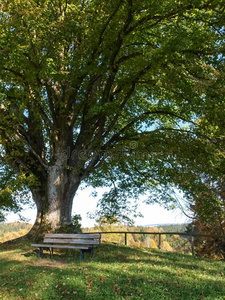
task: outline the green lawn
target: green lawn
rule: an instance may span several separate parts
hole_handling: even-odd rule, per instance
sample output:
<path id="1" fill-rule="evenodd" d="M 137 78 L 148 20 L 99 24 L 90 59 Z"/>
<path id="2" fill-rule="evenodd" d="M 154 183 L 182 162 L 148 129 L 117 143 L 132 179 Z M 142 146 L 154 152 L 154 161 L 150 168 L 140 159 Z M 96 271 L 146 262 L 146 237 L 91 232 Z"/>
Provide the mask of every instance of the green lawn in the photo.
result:
<path id="1" fill-rule="evenodd" d="M 50 299 L 80 299 L 85 300 L 94 299 L 98 300 L 123 299 L 144 299 L 148 300 L 161 299 L 181 300 L 208 299 L 225 299 L 225 263 L 208 260 L 185 255 L 142 248 L 135 248 L 110 244 L 103 244 L 96 250 L 92 259 L 87 254 L 84 262 L 79 262 L 79 251 L 57 252 L 51 260 L 47 253 L 44 258 L 38 259 L 34 251 L 26 241 L 18 245 L 0 245 L 0 299 Z"/>

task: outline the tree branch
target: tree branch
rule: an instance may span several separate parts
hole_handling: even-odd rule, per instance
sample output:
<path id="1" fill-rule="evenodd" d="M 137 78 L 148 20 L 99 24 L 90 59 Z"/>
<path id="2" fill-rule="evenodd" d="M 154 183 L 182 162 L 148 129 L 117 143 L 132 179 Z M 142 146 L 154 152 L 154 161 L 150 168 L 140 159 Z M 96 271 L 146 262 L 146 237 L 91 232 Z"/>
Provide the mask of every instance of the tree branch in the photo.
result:
<path id="1" fill-rule="evenodd" d="M 124 108 L 131 96 L 135 90 L 136 83 L 138 82 L 139 78 L 145 74 L 150 68 L 150 66 L 146 66 L 144 69 L 139 72 L 138 73 L 132 81 L 131 86 L 124 100 L 120 106 L 119 108 L 119 112 L 117 113 L 108 127 L 108 128 L 104 134 L 103 133 L 103 138 L 108 136 L 108 135 L 111 131 L 115 125 Z"/>
<path id="2" fill-rule="evenodd" d="M 40 98 L 39 94 L 38 96 L 36 91 L 35 93 L 32 89 L 32 88 L 29 83 L 25 84 L 27 85 L 28 91 L 34 102 L 33 102 L 36 107 L 41 115 L 42 115 L 43 119 L 45 122 L 47 126 L 47 130 L 48 130 L 48 126 L 52 129 L 53 129 L 53 125 L 48 116 L 42 107 L 39 101 L 38 102 L 38 98 Z"/>
<path id="3" fill-rule="evenodd" d="M 160 110 L 155 110 L 157 111 L 152 111 L 143 113 L 143 114 L 138 116 L 129 123 L 118 132 L 114 135 L 113 136 L 107 143 L 107 144 L 111 144 L 119 139 L 120 139 L 121 134 L 122 134 L 127 130 L 132 127 L 135 123 L 141 120 L 146 118 L 147 116 L 155 114 L 166 115 L 175 117 L 183 121 L 188 122 L 195 125 L 195 124 L 193 121 L 187 120 L 183 117 L 176 114 L 176 113 Z"/>
<path id="4" fill-rule="evenodd" d="M 123 2 L 122 0 L 119 0 L 118 4 L 113 12 L 109 17 L 102 29 L 102 31 L 100 33 L 99 37 L 98 42 L 95 49 L 93 51 L 90 62 L 89 62 L 90 64 L 93 60 L 95 56 L 99 51 L 99 48 L 103 41 L 103 38 L 105 33 L 107 29 L 107 28 L 114 17 L 117 13 L 119 9 Z"/>
<path id="5" fill-rule="evenodd" d="M 130 54 L 126 56 L 124 56 L 122 57 L 115 62 L 116 65 L 119 65 L 124 62 L 132 58 L 139 57 L 137 56 L 141 56 L 144 55 L 140 52 L 135 52 Z"/>
<path id="6" fill-rule="evenodd" d="M 18 71 L 14 70 L 10 68 L 3 67 L 2 69 L 11 73 L 12 73 L 17 76 L 23 79 L 24 81 L 25 79 L 25 78 L 24 74 Z"/>
<path id="7" fill-rule="evenodd" d="M 23 138 L 26 144 L 30 150 L 32 154 L 36 157 L 43 168 L 47 171 L 48 171 L 48 166 L 43 160 L 40 156 L 35 150 L 32 146 L 32 144 L 30 138 L 25 129 L 21 126 L 20 125 L 19 130 L 21 138 Z"/>

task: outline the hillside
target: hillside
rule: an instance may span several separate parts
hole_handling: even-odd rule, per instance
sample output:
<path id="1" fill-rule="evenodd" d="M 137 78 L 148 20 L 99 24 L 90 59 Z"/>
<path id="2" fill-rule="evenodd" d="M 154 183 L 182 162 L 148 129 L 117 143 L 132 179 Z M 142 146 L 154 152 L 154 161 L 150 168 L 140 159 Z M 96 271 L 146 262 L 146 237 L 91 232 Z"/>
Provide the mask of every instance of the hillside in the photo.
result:
<path id="1" fill-rule="evenodd" d="M 32 226 L 32 224 L 21 222 L 17 222 L 13 223 L 0 223 L 0 235 L 2 235 L 2 234 L 14 231 L 17 232 L 24 229 L 30 230 Z"/>
<path id="2" fill-rule="evenodd" d="M 161 248 L 159 249 L 170 251 L 185 253 L 191 253 L 191 246 L 190 239 L 186 236 L 181 236 L 178 234 L 161 234 L 164 232 L 185 232 L 186 228 L 186 225 L 173 225 L 162 227 L 131 226 L 124 225 L 120 223 L 116 224 L 101 223 L 94 226 L 96 227 L 84 229 L 84 232 L 103 232 L 102 237 L 102 241 L 108 242 L 112 242 L 117 244 L 124 245 L 125 241 L 125 236 L 123 232 L 127 232 L 126 238 L 126 242 L 128 246 L 144 247 L 156 249 Z M 159 239 L 159 234 L 160 232 L 160 242 Z"/>
<path id="3" fill-rule="evenodd" d="M 186 230 L 186 228 L 188 224 L 161 224 L 163 225 L 157 224 L 159 225 L 155 225 L 156 227 L 161 228 L 166 232 L 185 232 Z"/>
<path id="4" fill-rule="evenodd" d="M 38 259 L 35 252 L 30 246 L 29 242 L 21 244 L 4 245 L 0 245 L 0 268 L 1 272 L 0 283 L 0 299 L 32 299 L 49 300 L 68 299 L 91 300 L 95 299 L 102 300 L 144 299 L 165 300 L 220 300 L 224 299 L 225 291 L 224 262 L 217 262 L 185 255 L 143 248 L 119 246 L 114 244 L 105 243 L 95 250 L 93 260 L 87 254 L 84 262 L 78 262 L 79 251 L 55 251 L 53 259 L 48 258 L 50 254 L 46 254 L 44 259 Z"/>
<path id="5" fill-rule="evenodd" d="M 18 223 L 0 223 L 0 242 L 4 242 L 8 240 L 17 238 L 24 235 L 29 232 L 32 227 L 32 224 L 20 222 L 16 222 Z"/>

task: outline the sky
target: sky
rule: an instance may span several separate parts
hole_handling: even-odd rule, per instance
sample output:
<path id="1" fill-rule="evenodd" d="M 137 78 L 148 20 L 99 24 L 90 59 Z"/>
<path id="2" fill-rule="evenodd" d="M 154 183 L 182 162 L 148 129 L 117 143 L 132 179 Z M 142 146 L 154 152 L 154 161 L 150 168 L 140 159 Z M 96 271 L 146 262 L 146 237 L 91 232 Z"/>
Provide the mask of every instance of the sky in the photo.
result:
<path id="1" fill-rule="evenodd" d="M 157 204 L 153 205 L 140 204 L 139 210 L 143 217 L 143 218 L 140 217 L 135 219 L 135 225 L 146 226 L 146 225 L 167 224 L 174 224 L 187 223 L 191 220 L 183 214 L 180 209 L 176 209 L 171 211 L 169 211 L 161 207 Z M 87 188 L 83 190 L 79 190 L 75 198 L 73 206 L 73 210 L 72 214 L 80 214 L 82 218 L 81 223 L 83 228 L 86 227 L 92 227 L 96 224 L 95 220 L 90 219 L 86 216 L 88 212 L 94 212 L 96 208 L 98 198 L 91 197 L 92 188 Z M 34 223 L 36 216 L 36 208 L 30 209 L 26 207 L 22 210 L 21 215 L 27 219 L 30 223 Z M 17 215 L 9 214 L 6 222 L 15 222 L 19 220 Z M 99 196 L 103 191 L 104 190 L 99 190 Z"/>

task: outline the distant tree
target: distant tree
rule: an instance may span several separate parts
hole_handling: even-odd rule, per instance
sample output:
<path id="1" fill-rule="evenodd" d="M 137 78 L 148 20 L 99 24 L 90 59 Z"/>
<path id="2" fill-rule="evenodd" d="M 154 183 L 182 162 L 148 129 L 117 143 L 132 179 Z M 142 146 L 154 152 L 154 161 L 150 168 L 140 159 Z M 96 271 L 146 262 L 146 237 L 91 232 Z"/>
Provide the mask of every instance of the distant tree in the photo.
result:
<path id="1" fill-rule="evenodd" d="M 208 179 L 205 183 L 208 187 L 208 192 L 200 193 L 195 199 L 195 204 L 191 206 L 192 209 L 195 215 L 195 220 L 190 225 L 191 231 L 195 233 L 215 236 L 215 237 L 196 237 L 194 240 L 195 251 L 197 255 L 212 258 L 225 259 L 225 183 L 224 178 L 220 178 L 217 182 L 213 181 L 213 182 Z M 224 236 L 224 238 L 215 238 L 218 236 Z"/>
<path id="2" fill-rule="evenodd" d="M 108 194 L 103 196 L 103 207 L 111 208 L 111 216 L 127 210 L 127 197 L 135 197 L 148 190 L 152 191 L 151 202 L 160 197 L 153 196 L 161 191 L 163 203 L 174 201 L 169 193 L 164 193 L 169 187 L 174 186 L 188 190 L 197 186 L 198 177 L 192 174 L 190 166 L 198 167 L 203 159 L 198 150 L 205 147 L 192 130 L 207 104 L 205 100 L 205 92 L 213 89 L 220 77 L 224 46 L 224 1 L 201 0 L 181 1 L 168 0 L 158 1 L 149 1 L 117 0 L 113 1 L 95 0 L 62 0 L 48 1 L 5 0 L 0 5 L 0 127 L 1 159 L 3 166 L 8 166 L 20 182 L 21 177 L 25 185 L 31 192 L 37 207 L 37 218 L 33 231 L 34 235 L 44 230 L 55 231 L 61 226 L 71 223 L 71 209 L 76 192 L 82 182 L 95 186 L 108 186 L 112 188 Z M 14 203 L 7 200 L 8 205 L 12 207 Z M 199 158 L 197 166 L 195 160 Z"/>
<path id="3" fill-rule="evenodd" d="M 109 221 L 108 218 L 104 216 L 102 216 L 97 222 L 94 227 L 94 228 L 91 229 L 91 231 L 104 232 L 112 232 L 127 231 L 127 226 L 120 223 L 117 217 L 112 218 L 111 217 Z M 124 244 L 124 234 L 121 234 L 114 233 L 110 234 L 103 234 L 102 236 L 102 240 L 104 241 L 117 243 L 122 244 Z"/>
<path id="4" fill-rule="evenodd" d="M 146 247 L 156 249 L 158 249 L 158 245 L 157 247 L 155 240 L 153 239 L 149 236 L 147 236 L 146 240 L 143 242 L 143 246 Z"/>

